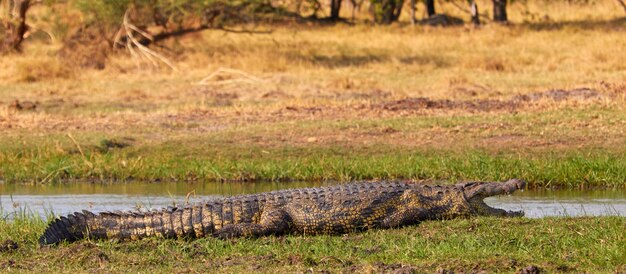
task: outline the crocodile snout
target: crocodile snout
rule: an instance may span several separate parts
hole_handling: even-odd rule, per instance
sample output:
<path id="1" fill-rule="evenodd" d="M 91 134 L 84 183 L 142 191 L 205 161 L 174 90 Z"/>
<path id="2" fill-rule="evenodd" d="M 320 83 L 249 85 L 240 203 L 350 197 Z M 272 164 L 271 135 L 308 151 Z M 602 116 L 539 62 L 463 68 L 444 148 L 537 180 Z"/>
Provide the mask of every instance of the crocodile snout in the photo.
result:
<path id="1" fill-rule="evenodd" d="M 526 182 L 520 179 L 512 179 L 502 183 L 498 182 L 478 183 L 473 183 L 467 184 L 463 186 L 466 197 L 471 198 L 478 196 L 483 197 L 487 197 L 501 195 L 511 194 L 517 190 L 523 190 L 526 186 Z"/>

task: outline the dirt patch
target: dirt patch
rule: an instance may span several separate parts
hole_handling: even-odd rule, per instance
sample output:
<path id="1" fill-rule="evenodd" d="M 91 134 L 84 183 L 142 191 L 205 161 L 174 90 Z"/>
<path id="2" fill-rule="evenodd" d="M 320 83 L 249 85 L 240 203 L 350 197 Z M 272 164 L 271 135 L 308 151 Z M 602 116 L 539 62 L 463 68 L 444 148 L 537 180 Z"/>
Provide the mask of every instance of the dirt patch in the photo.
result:
<path id="1" fill-rule="evenodd" d="M 399 274 L 420 273 L 424 273 L 424 270 L 414 266 L 397 263 L 395 264 L 386 264 L 382 262 L 377 262 L 370 265 L 359 264 L 361 265 L 352 265 L 346 268 L 341 272 L 352 273 L 388 273 Z"/>
<path id="2" fill-rule="evenodd" d="M 14 111 L 32 111 L 36 110 L 40 102 L 24 101 L 15 100 L 8 106 L 9 110 Z"/>
<path id="3" fill-rule="evenodd" d="M 332 96 L 330 98 L 337 100 L 380 100 L 389 98 L 393 95 L 391 92 L 379 89 L 375 89 L 356 91 L 349 91 L 350 87 L 347 88 L 343 87 L 347 90 L 339 90 L 331 91 Z"/>
<path id="4" fill-rule="evenodd" d="M 517 95 L 505 100 L 487 99 L 461 100 L 439 99 L 431 99 L 423 97 L 409 98 L 388 102 L 378 105 L 383 109 L 389 111 L 399 111 L 436 110 L 450 110 L 459 109 L 474 112 L 507 111 L 514 111 L 538 102 L 589 101 L 593 101 L 609 99 L 609 96 L 589 88 L 581 88 L 579 89 L 567 90 L 557 89 L 523 95 Z"/>
<path id="5" fill-rule="evenodd" d="M 608 96 L 606 96 L 596 90 L 588 88 L 581 88 L 577 89 L 569 90 L 557 89 L 534 93 L 526 95 L 519 95 L 512 98 L 513 101 L 529 102 L 533 102 L 545 99 L 551 100 L 557 102 L 571 100 L 597 100 L 604 99 Z"/>
<path id="6" fill-rule="evenodd" d="M 410 98 L 389 102 L 382 105 L 383 109 L 391 111 L 413 110 L 430 109 L 463 109 L 471 111 L 481 111 L 508 110 L 513 110 L 519 108 L 520 103 L 515 101 L 504 101 L 488 99 L 482 99 L 463 101 L 458 101 L 446 99 L 440 100 L 435 100 L 422 97 L 417 98 Z"/>
<path id="7" fill-rule="evenodd" d="M 289 106 L 285 107 L 285 110 L 293 112 L 298 112 L 303 113 L 314 114 L 322 111 L 322 108 L 318 107 L 302 107 L 292 106 Z"/>
<path id="8" fill-rule="evenodd" d="M 118 149 L 120 149 L 132 146 L 135 142 L 136 141 L 134 138 L 130 137 L 123 137 L 121 138 L 117 138 L 105 139 L 101 140 L 99 150 L 102 152 L 107 152 L 111 150 Z"/>
<path id="9" fill-rule="evenodd" d="M 7 105 L 7 109 L 12 113 L 19 113 L 38 112 L 42 113 L 57 112 L 57 113 L 65 110 L 75 109 L 84 106 L 70 99 L 62 98 L 52 98 L 50 99 L 45 99 L 40 101 L 36 100 L 16 99 Z"/>
<path id="10" fill-rule="evenodd" d="M 214 87 L 199 87 L 192 90 L 192 93 L 203 98 L 203 100 L 210 104 L 210 105 L 214 107 L 227 106 L 232 106 L 236 100 L 240 100 L 241 96 L 238 92 L 234 91 L 225 91 L 221 89 L 218 89 Z"/>
<path id="11" fill-rule="evenodd" d="M 16 261 L 12 259 L 10 259 L 5 262 L 0 263 L 0 269 L 9 269 L 7 270 L 14 269 L 22 269 L 22 267 L 16 263 Z"/>
<path id="12" fill-rule="evenodd" d="M 538 274 L 542 272 L 540 268 L 534 265 L 530 265 L 526 267 L 517 272 L 519 274 Z"/>
<path id="13" fill-rule="evenodd" d="M 298 265 L 302 263 L 303 262 L 303 258 L 299 255 L 290 255 L 287 259 L 287 263 L 290 265 Z"/>
<path id="14" fill-rule="evenodd" d="M 604 90 L 605 89 L 607 92 L 611 93 L 616 96 L 626 96 L 626 83 L 611 83 L 603 81 L 600 84 Z"/>
<path id="15" fill-rule="evenodd" d="M 15 242 L 9 239 L 10 240 L 6 240 L 0 244 L 0 253 L 5 253 L 12 252 L 18 249 L 19 247 L 19 245 Z"/>
<path id="16" fill-rule="evenodd" d="M 412 266 L 402 265 L 397 264 L 395 265 L 391 265 L 389 270 L 385 269 L 385 272 L 387 272 L 395 274 L 407 274 L 418 273 L 418 269 Z"/>
<path id="17" fill-rule="evenodd" d="M 413 115 L 464 115 L 474 113 L 509 113 L 539 111 L 544 112 L 546 107 L 557 109 L 570 105 L 569 98 L 577 98 L 570 106 L 582 106 L 605 102 L 604 98 L 622 98 L 603 88 L 601 92 L 589 89 L 563 90 L 553 90 L 502 99 L 495 99 L 480 97 L 465 99 L 400 98 L 396 97 L 385 98 L 385 92 L 381 91 L 381 99 L 332 103 L 295 100 L 274 104 L 260 103 L 256 105 L 238 104 L 234 107 L 216 107 L 211 103 L 199 106 L 183 103 L 173 108 L 158 109 L 157 104 L 118 103 L 119 107 L 106 102 L 85 104 L 76 109 L 78 103 L 85 98 L 70 99 L 58 97 L 53 100 L 44 100 L 32 111 L 10 111 L 0 112 L 0 130 L 22 133 L 26 130 L 41 132 L 90 131 L 105 131 L 119 135 L 148 137 L 154 140 L 163 140 L 171 138 L 171 134 L 212 133 L 254 125 L 267 125 L 269 129 L 277 128 L 274 124 L 316 121 L 312 126 L 320 128 L 314 135 L 289 129 L 276 139 L 278 132 L 268 132 L 255 139 L 246 137 L 253 134 L 243 134 L 239 139 L 246 143 L 253 143 L 271 146 L 295 142 L 299 145 L 316 144 L 332 144 L 369 143 L 397 143 L 401 140 L 402 145 L 419 146 L 442 146 L 450 143 L 441 144 L 441 136 L 448 140 L 459 138 L 464 134 L 472 134 L 499 144 L 511 144 L 519 140 L 528 139 L 528 135 L 518 136 L 509 132 L 515 128 L 490 123 L 453 127 L 428 127 L 408 130 L 402 125 L 395 126 L 353 125 L 329 124 L 330 121 L 349 121 L 357 119 L 385 119 Z M 193 90 L 198 97 L 204 97 L 203 101 L 222 105 L 232 101 L 239 101 L 237 94 L 205 88 Z M 122 140 L 110 140 L 109 144 L 94 144 L 106 151 L 118 149 L 130 142 Z M 580 123 L 581 130 L 605 127 L 609 125 L 601 121 L 589 120 Z M 18 100 L 20 104 L 27 99 L 34 100 L 29 97 Z M 542 147 L 550 145 L 539 143 L 534 145 Z M 144 134 L 149 131 L 163 134 Z M 544 141 L 547 137 L 536 137 Z M 337 129 L 327 129 L 331 125 Z M 483 131 L 493 131 L 490 135 Z M 5 101 L 6 107 L 11 101 Z M 150 95 L 155 98 L 161 95 Z"/>

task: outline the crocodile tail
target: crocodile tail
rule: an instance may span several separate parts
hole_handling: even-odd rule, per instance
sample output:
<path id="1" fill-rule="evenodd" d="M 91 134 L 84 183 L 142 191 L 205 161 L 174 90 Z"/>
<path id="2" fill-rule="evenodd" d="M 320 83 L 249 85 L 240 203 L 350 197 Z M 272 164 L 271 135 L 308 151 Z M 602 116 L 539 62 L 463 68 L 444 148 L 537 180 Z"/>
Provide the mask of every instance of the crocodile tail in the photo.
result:
<path id="1" fill-rule="evenodd" d="M 124 240 L 129 239 L 134 240 L 154 236 L 167 238 L 184 237 L 202 237 L 212 231 L 212 225 L 208 222 L 208 218 L 203 215 L 202 205 L 184 208 L 170 207 L 159 211 L 141 212 L 103 212 L 96 215 L 88 211 L 79 212 L 58 218 L 51 222 L 46 230 L 39 240 L 40 245 L 53 245 L 64 241 L 71 242 L 85 238 L 100 239 L 117 239 Z"/>
<path id="2" fill-rule="evenodd" d="M 57 218 L 51 222 L 39 240 L 40 245 L 47 245 L 56 244 L 63 241 L 71 242 L 85 237 L 88 230 L 88 220 L 95 216 L 92 212 L 84 211 L 81 213 L 77 212 L 69 215 Z"/>

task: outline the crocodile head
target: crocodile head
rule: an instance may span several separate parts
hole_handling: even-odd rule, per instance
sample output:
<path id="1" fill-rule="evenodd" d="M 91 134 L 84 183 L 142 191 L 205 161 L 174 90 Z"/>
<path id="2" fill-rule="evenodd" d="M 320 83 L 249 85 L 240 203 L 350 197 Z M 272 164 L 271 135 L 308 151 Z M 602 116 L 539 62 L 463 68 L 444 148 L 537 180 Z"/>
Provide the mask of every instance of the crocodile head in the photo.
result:
<path id="1" fill-rule="evenodd" d="M 465 198 L 469 205 L 470 210 L 473 214 L 485 216 L 508 216 L 512 217 L 525 215 L 523 211 L 508 211 L 501 209 L 491 207 L 484 203 L 484 198 L 493 196 L 510 194 L 517 190 L 521 190 L 525 188 L 527 182 L 517 179 L 513 179 L 503 183 L 495 182 L 475 182 L 458 184 L 457 186 L 462 188 Z"/>

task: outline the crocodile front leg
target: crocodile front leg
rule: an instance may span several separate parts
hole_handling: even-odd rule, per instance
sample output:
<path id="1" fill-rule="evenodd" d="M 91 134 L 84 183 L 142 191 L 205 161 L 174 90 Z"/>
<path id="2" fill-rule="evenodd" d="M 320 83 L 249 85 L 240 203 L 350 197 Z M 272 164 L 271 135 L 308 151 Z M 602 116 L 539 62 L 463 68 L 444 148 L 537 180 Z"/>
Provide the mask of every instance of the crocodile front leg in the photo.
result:
<path id="1" fill-rule="evenodd" d="M 258 237 L 270 235 L 277 235 L 286 234 L 289 230 L 292 223 L 291 218 L 288 213 L 283 210 L 267 210 L 262 213 L 258 223 L 250 223 L 228 224 L 213 233 L 214 238 L 227 239 L 241 237 Z"/>

